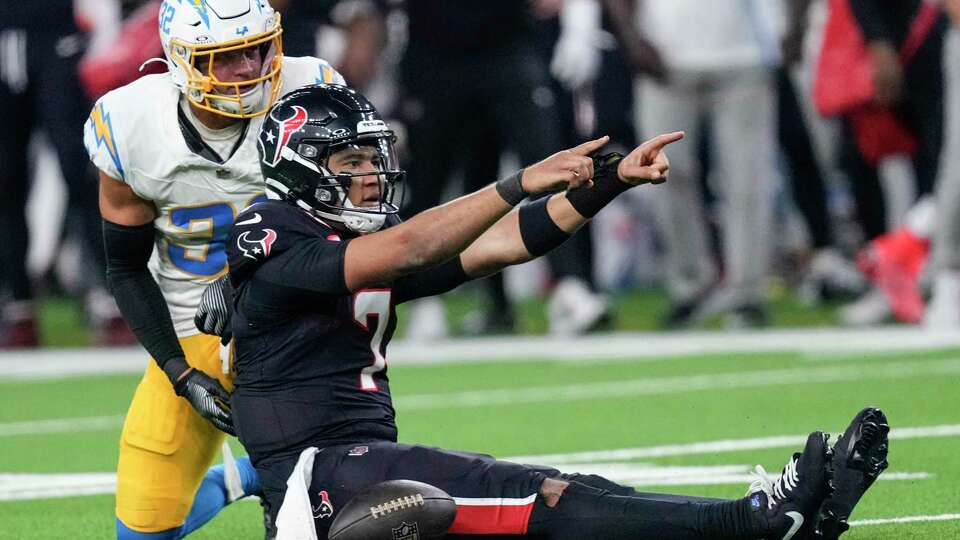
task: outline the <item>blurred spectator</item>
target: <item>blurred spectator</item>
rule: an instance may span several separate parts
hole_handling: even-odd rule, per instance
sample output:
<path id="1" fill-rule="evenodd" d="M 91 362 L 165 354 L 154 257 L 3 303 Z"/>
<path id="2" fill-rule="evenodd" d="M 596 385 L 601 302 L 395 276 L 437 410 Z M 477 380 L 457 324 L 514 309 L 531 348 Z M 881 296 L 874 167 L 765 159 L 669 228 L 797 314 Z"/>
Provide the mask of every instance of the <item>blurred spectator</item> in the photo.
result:
<path id="1" fill-rule="evenodd" d="M 376 73 L 379 56 L 386 42 L 387 30 L 382 14 L 387 8 L 387 0 L 278 0 L 272 2 L 273 7 L 282 12 L 284 28 L 283 46 L 285 54 L 291 56 L 317 56 L 318 32 L 326 25 L 331 25 L 342 31 L 343 42 L 334 57 L 337 70 L 344 76 L 350 85 L 362 90 L 368 86 Z"/>
<path id="2" fill-rule="evenodd" d="M 574 147 L 595 133 L 597 137 L 609 134 L 588 118 L 595 108 L 592 89 L 602 67 L 601 48 L 604 38 L 601 25 L 603 6 L 596 0 L 540 0 L 534 2 L 538 33 L 538 50 L 545 63 L 549 64 L 551 73 L 551 90 L 555 96 L 560 144 L 562 148 Z M 612 310 L 609 300 L 599 292 L 594 274 L 594 256 L 593 227 L 589 222 L 560 247 L 550 252 L 547 257 L 555 282 L 548 307 L 549 330 L 552 334 L 563 335 L 579 334 L 608 325 L 612 317 Z"/>
<path id="3" fill-rule="evenodd" d="M 90 100 L 94 101 L 111 90 L 133 81 L 146 74 L 166 72 L 166 68 L 164 62 L 157 62 L 156 65 L 145 64 L 148 60 L 163 57 L 163 51 L 157 30 L 156 20 L 161 0 L 148 0 L 125 16 L 122 25 L 103 23 L 97 27 L 110 26 L 119 30 L 119 32 L 94 31 L 94 35 L 99 35 L 102 44 L 96 46 L 92 44 L 79 64 L 79 74 L 85 91 Z"/>
<path id="4" fill-rule="evenodd" d="M 937 223 L 932 239 L 933 245 L 931 259 L 933 282 L 932 297 L 925 314 L 924 321 L 926 326 L 933 328 L 955 329 L 960 328 L 960 160 L 960 87 L 960 0 L 944 0 L 943 4 L 952 22 L 951 26 L 946 35 L 944 47 L 945 101 L 945 137 L 941 155 L 940 172 L 935 192 Z"/>
<path id="5" fill-rule="evenodd" d="M 815 91 L 818 109 L 825 114 L 843 114 L 845 135 L 841 152 L 842 166 L 851 181 L 858 217 L 868 241 L 887 231 L 886 204 L 877 169 L 879 160 L 896 153 L 911 153 L 917 181 L 916 192 L 918 197 L 931 193 L 937 172 L 942 136 L 942 49 L 947 20 L 939 14 L 937 5 L 923 0 L 830 0 L 830 12 L 821 53 Z"/>
<path id="6" fill-rule="evenodd" d="M 845 135 L 841 150 L 841 164 L 850 179 L 859 220 L 869 244 L 857 261 L 874 286 L 856 302 L 841 309 L 841 318 L 846 324 L 863 325 L 881 322 L 891 315 L 904 322 L 918 322 L 923 314 L 923 301 L 918 285 L 936 212 L 933 200 L 927 197 L 933 190 L 940 156 L 943 125 L 943 82 L 942 69 L 943 39 L 948 22 L 936 4 L 922 0 L 895 0 L 882 4 L 865 0 L 830 0 L 830 10 L 820 57 L 814 95 L 817 107 L 823 114 L 842 114 Z M 916 193 L 920 201 L 907 215 L 904 225 L 887 234 L 887 204 L 880 182 L 878 164 L 889 157 L 903 154 L 911 156 L 916 179 Z"/>
<path id="7" fill-rule="evenodd" d="M 801 214 L 809 236 L 810 252 L 800 258 L 802 277 L 801 288 L 806 300 L 815 301 L 837 294 L 849 295 L 862 293 L 865 282 L 856 267 L 837 249 L 832 229 L 832 220 L 828 205 L 826 168 L 818 156 L 813 143 L 810 124 L 794 73 L 803 59 L 811 0 L 788 0 L 787 29 L 781 42 L 782 64 L 777 71 L 778 105 L 778 142 L 787 167 L 790 190 L 794 203 Z"/>
<path id="8" fill-rule="evenodd" d="M 0 334 L 0 347 L 31 347 L 40 344 L 35 296 L 26 268 L 28 241 L 25 207 L 30 181 L 28 145 L 35 131 L 43 130 L 58 158 L 70 201 L 68 217 L 74 216 L 77 226 L 69 231 L 78 233 L 85 261 L 93 270 L 85 273 L 91 281 L 87 297 L 87 312 L 100 332 L 96 339 L 103 342 L 128 341 L 131 336 L 124 326 L 110 297 L 103 289 L 104 265 L 96 187 L 87 167 L 81 129 L 90 107 L 79 85 L 77 63 L 84 49 L 85 37 L 78 31 L 72 0 L 38 0 L 27 2 L 0 2 L 0 114 L 9 124 L 0 137 L 0 234 L 0 258 L 2 262 L 2 288 L 9 293 L 11 300 L 3 304 Z"/>
<path id="9" fill-rule="evenodd" d="M 538 2 L 533 5 L 527 0 L 466 0 L 455 2 L 444 0 L 418 0 L 405 3 L 409 26 L 409 40 L 400 68 L 400 115 L 405 120 L 409 133 L 408 183 L 416 198 L 409 201 L 404 213 L 409 216 L 439 203 L 452 170 L 464 155 L 470 155 L 467 166 L 499 163 L 499 154 L 493 151 L 497 145 L 481 144 L 468 151 L 453 134 L 493 134 L 524 163 L 535 162 L 560 149 L 562 142 L 557 110 L 559 98 L 547 70 L 547 62 L 537 49 L 534 8 L 542 13 L 556 13 L 559 3 Z M 494 280 L 492 287 L 491 308 L 476 325 L 475 331 L 507 331 L 513 328 L 513 315 L 501 283 Z M 590 277 L 589 256 L 569 255 L 562 256 L 569 273 Z M 442 318 L 435 315 L 439 305 L 421 303 L 414 308 L 417 316 L 440 322 Z M 492 152 L 485 156 L 475 154 L 482 147 Z M 467 171 L 465 177 L 476 178 L 481 175 Z M 588 285 L 582 291 L 593 298 Z M 426 103 L 433 114 L 424 114 Z M 571 250 L 583 246 L 575 242 Z"/>
<path id="10" fill-rule="evenodd" d="M 716 0 L 708 3 L 696 0 L 605 0 L 619 37 L 636 75 L 637 125 L 642 135 L 682 129 L 689 139 L 671 150 L 671 183 L 657 214 L 666 249 L 665 275 L 672 306 L 663 323 L 669 327 L 690 325 L 716 313 L 726 313 L 728 324 L 753 326 L 765 324 L 764 289 L 770 258 L 776 128 L 776 96 L 774 68 L 779 62 L 776 2 L 765 0 Z M 704 117 L 710 117 L 710 156 L 715 169 L 710 176 L 721 199 L 723 279 L 714 287 L 719 273 L 711 261 L 700 179 L 703 169 L 697 150 L 706 134 L 702 128 Z"/>

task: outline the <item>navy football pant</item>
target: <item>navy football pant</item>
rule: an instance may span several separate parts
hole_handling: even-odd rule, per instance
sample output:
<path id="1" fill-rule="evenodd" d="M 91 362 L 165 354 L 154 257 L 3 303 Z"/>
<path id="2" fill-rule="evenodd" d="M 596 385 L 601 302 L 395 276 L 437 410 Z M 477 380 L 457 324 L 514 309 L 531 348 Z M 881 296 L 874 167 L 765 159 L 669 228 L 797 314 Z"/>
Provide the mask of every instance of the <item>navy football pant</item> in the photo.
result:
<path id="1" fill-rule="evenodd" d="M 640 493 L 595 475 L 565 475 L 554 469 L 501 461 L 487 455 L 387 442 L 329 446 L 316 455 L 309 493 L 313 507 L 320 507 L 323 491 L 333 509 L 332 514 L 315 520 L 318 536 L 324 539 L 337 512 L 357 493 L 366 487 L 388 480 L 407 479 L 428 483 L 446 491 L 457 503 L 457 516 L 450 530 L 450 539 L 465 536 L 495 538 L 520 535 L 531 538 L 572 539 L 595 538 L 664 538 L 679 539 L 736 537 L 745 525 L 745 501 L 730 501 L 673 495 Z M 287 479 L 295 464 L 296 457 L 279 461 L 264 460 L 257 467 L 265 495 L 274 517 L 282 502 Z M 554 508 L 548 508 L 537 494 L 545 478 L 557 478 L 571 482 Z"/>

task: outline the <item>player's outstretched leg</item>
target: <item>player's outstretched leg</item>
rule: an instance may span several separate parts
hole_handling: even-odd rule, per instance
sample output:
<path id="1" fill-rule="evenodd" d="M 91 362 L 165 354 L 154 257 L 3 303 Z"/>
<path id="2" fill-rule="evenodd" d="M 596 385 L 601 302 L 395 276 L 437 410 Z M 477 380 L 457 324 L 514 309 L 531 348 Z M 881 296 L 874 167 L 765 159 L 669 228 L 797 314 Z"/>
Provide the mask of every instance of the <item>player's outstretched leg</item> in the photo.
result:
<path id="1" fill-rule="evenodd" d="M 750 487 L 748 498 L 755 514 L 763 523 L 764 538 L 771 540 L 789 540 L 796 537 L 804 524 L 813 521 L 819 507 L 832 490 L 832 451 L 827 444 L 828 436 L 817 430 L 809 435 L 803 452 L 794 454 L 784 468 L 779 478 L 773 481 L 769 480 L 762 466 L 758 465 L 755 471 L 758 478 Z"/>
<path id="2" fill-rule="evenodd" d="M 830 540 L 836 539 L 849 528 L 848 519 L 854 507 L 883 470 L 887 469 L 888 439 L 889 425 L 883 412 L 877 408 L 865 408 L 858 413 L 833 448 L 834 492 L 821 506 L 814 525 L 815 537 Z"/>
<path id="3" fill-rule="evenodd" d="M 530 535 L 558 540 L 593 538 L 603 538 L 607 540 L 633 540 L 637 538 L 661 538 L 674 540 L 731 539 L 764 538 L 768 540 L 791 540 L 805 523 L 812 520 L 829 490 L 831 451 L 824 433 L 814 432 L 809 436 L 803 452 L 794 454 L 779 478 L 772 482 L 759 466 L 760 479 L 753 484 L 747 497 L 737 500 L 715 500 L 674 495 L 652 496 L 618 489 L 619 495 L 609 491 L 598 478 L 585 477 L 593 485 L 553 478 L 545 480 L 530 518 L 527 531 Z"/>

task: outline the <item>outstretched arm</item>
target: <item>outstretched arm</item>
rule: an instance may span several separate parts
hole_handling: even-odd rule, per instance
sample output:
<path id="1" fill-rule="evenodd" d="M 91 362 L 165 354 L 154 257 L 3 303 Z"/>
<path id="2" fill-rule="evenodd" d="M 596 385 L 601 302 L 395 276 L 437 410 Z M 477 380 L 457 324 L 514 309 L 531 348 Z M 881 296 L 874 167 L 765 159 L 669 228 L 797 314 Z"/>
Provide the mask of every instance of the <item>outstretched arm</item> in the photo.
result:
<path id="1" fill-rule="evenodd" d="M 419 214 L 407 222 L 383 231 L 363 236 L 350 241 L 345 253 L 344 274 L 347 288 L 352 291 L 391 283 L 401 277 L 436 266 L 455 257 L 522 200 L 525 196 L 566 188 L 575 188 L 588 184 L 593 175 L 593 160 L 587 156 L 604 145 L 608 140 L 604 137 L 555 154 L 523 170 L 519 176 L 512 177 L 450 202 Z"/>
<path id="2" fill-rule="evenodd" d="M 464 271 L 471 279 L 495 273 L 507 266 L 522 263 L 544 254 L 564 241 L 618 194 L 637 185 L 664 182 L 669 168 L 669 161 L 664 151 L 664 147 L 683 138 L 682 131 L 656 137 L 644 143 L 608 170 L 599 169 L 591 185 L 551 196 L 545 200 L 537 201 L 507 215 L 487 231 L 462 253 L 460 259 Z"/>

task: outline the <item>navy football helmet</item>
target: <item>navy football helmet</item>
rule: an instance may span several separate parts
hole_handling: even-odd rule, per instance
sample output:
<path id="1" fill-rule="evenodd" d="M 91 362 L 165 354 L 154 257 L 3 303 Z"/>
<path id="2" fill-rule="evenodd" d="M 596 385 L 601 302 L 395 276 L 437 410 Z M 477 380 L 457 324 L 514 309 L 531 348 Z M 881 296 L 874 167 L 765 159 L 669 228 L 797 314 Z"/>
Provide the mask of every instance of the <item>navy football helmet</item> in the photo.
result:
<path id="1" fill-rule="evenodd" d="M 310 211 L 323 220 L 357 233 L 368 233 L 382 229 L 388 215 L 397 214 L 398 206 L 394 201 L 398 184 L 406 174 L 399 167 L 394 147 L 395 137 L 374 106 L 361 94 L 345 86 L 322 84 L 303 87 L 286 95 L 273 106 L 265 118 L 258 140 L 261 168 L 266 184 L 268 197 L 288 201 Z M 331 170 L 331 157 L 352 149 L 374 164 L 373 170 Z M 356 205 L 349 197 L 351 186 L 358 177 L 362 179 L 377 176 L 379 195 Z"/>

